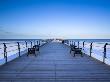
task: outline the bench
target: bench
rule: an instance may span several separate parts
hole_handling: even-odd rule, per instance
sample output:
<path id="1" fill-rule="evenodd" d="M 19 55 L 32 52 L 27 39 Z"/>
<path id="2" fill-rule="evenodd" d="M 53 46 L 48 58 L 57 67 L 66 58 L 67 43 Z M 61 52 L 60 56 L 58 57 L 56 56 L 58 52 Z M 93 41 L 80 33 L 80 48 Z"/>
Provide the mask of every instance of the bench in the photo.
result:
<path id="1" fill-rule="evenodd" d="M 82 48 L 76 48 L 77 46 L 72 45 L 70 46 L 71 50 L 70 48 L 70 55 L 73 51 L 73 55 L 75 58 L 75 54 L 81 54 L 81 57 L 83 57 Z"/>
<path id="2" fill-rule="evenodd" d="M 34 54 L 36 57 L 35 48 L 28 48 L 28 55 L 27 56 L 31 54 Z"/>
<path id="3" fill-rule="evenodd" d="M 39 52 L 39 46 L 38 45 L 34 45 L 33 48 L 28 48 L 28 55 L 27 56 L 31 54 L 35 55 L 36 57 L 36 52 Z"/>
<path id="4" fill-rule="evenodd" d="M 35 48 L 36 51 L 39 51 L 39 45 L 34 45 L 33 48 Z"/>

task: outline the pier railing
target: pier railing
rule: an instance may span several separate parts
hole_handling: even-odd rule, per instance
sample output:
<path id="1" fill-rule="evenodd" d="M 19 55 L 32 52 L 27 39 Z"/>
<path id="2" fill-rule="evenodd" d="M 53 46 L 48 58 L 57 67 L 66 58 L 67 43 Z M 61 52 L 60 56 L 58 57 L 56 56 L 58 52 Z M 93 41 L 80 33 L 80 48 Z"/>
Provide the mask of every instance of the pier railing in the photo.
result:
<path id="1" fill-rule="evenodd" d="M 10 61 L 18 57 L 20 57 L 24 54 L 27 53 L 28 48 L 32 48 L 34 45 L 38 45 L 41 46 L 45 44 L 47 42 L 43 40 L 35 40 L 33 41 L 25 41 L 11 42 L 0 43 L 0 65 L 1 65 Z"/>
<path id="2" fill-rule="evenodd" d="M 66 40 L 64 41 L 66 45 L 71 46 L 69 45 L 74 45 L 78 47 L 76 48 L 82 48 L 82 52 L 85 54 L 89 55 L 89 56 L 99 60 L 102 62 L 110 65 L 110 43 L 109 42 L 105 43 L 107 42 L 93 42 L 79 41 L 70 40 Z"/>

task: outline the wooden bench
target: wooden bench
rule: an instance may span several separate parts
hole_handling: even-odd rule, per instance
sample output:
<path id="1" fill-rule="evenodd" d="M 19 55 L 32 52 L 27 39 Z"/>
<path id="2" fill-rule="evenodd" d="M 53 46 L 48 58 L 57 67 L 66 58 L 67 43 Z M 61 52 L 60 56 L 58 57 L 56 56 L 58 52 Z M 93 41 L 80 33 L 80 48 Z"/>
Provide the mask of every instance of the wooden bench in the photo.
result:
<path id="1" fill-rule="evenodd" d="M 32 54 L 36 56 L 37 54 L 36 55 L 37 51 L 39 54 L 39 46 L 38 45 L 34 45 L 33 48 L 28 48 L 28 55 L 27 56 L 31 54 Z"/>
<path id="2" fill-rule="evenodd" d="M 35 55 L 36 57 L 35 48 L 28 48 L 28 55 L 27 56 L 31 54 Z"/>
<path id="3" fill-rule="evenodd" d="M 70 55 L 73 51 L 73 55 L 75 58 L 75 54 L 81 54 L 81 57 L 83 57 L 82 48 L 75 48 L 78 47 L 73 45 L 69 47 L 71 48 L 70 51 Z"/>
<path id="4" fill-rule="evenodd" d="M 35 45 L 32 47 L 36 49 L 34 50 L 39 52 L 39 45 Z"/>
<path id="5" fill-rule="evenodd" d="M 71 45 L 70 46 L 70 54 L 73 50 L 74 52 L 77 46 Z"/>

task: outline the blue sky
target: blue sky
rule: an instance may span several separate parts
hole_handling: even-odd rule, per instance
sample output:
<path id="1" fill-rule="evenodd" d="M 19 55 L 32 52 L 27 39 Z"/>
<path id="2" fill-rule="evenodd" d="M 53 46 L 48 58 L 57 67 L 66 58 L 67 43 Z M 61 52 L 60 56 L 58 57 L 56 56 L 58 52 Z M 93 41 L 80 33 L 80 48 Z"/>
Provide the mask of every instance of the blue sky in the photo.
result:
<path id="1" fill-rule="evenodd" d="M 35 38 L 74 38 L 79 39 L 88 38 L 86 39 L 93 38 L 98 38 L 96 39 L 103 38 L 110 38 L 110 1 L 108 0 L 0 0 L 0 36 L 1 40 L 3 37 L 4 39 L 11 38 Z"/>

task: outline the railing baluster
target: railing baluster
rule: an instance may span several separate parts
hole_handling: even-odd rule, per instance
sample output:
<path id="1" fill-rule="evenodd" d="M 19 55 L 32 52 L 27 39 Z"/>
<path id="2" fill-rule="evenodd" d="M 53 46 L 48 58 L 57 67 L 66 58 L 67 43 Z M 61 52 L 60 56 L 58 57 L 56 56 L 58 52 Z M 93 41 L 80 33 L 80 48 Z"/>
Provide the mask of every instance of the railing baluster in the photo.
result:
<path id="1" fill-rule="evenodd" d="M 105 63 L 106 53 L 106 47 L 108 44 L 109 43 L 105 43 L 104 48 L 104 50 L 103 54 L 104 52 L 103 59 L 103 63 Z"/>
<path id="2" fill-rule="evenodd" d="M 92 47 L 93 41 L 90 45 L 90 58 L 92 54 Z"/>
<path id="3" fill-rule="evenodd" d="M 78 42 L 78 49 L 79 47 L 79 40 Z"/>
<path id="4" fill-rule="evenodd" d="M 39 41 L 39 47 L 40 45 L 40 39 Z"/>
<path id="5" fill-rule="evenodd" d="M 25 41 L 26 45 L 26 49 L 27 47 L 27 41 Z"/>
<path id="6" fill-rule="evenodd" d="M 85 45 L 85 41 L 83 41 L 83 49 Z"/>
<path id="7" fill-rule="evenodd" d="M 38 42 L 37 40 L 37 44 L 38 46 Z"/>
<path id="8" fill-rule="evenodd" d="M 18 50 L 19 56 L 20 58 L 20 44 L 21 43 L 17 42 L 18 46 Z"/>
<path id="9" fill-rule="evenodd" d="M 32 47 L 32 41 L 30 41 L 31 43 L 31 49 Z"/>
<path id="10" fill-rule="evenodd" d="M 5 63 L 7 63 L 7 48 L 6 43 L 2 43 L 4 44 L 4 53 Z"/>

